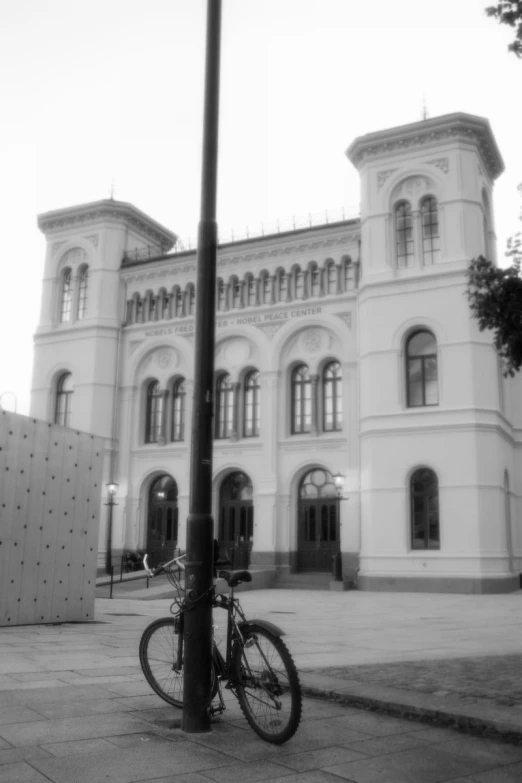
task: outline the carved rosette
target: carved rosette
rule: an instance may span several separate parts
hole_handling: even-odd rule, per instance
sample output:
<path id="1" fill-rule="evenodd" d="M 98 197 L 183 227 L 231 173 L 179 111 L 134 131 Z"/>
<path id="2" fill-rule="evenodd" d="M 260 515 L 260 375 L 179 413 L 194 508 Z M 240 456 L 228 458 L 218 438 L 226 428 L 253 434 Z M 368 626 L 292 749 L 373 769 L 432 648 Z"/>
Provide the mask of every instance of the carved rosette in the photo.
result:
<path id="1" fill-rule="evenodd" d="M 301 340 L 300 340 L 303 350 L 310 354 L 314 354 L 322 351 L 325 344 L 325 338 L 321 330 L 315 329 L 307 329 L 301 336 Z"/>

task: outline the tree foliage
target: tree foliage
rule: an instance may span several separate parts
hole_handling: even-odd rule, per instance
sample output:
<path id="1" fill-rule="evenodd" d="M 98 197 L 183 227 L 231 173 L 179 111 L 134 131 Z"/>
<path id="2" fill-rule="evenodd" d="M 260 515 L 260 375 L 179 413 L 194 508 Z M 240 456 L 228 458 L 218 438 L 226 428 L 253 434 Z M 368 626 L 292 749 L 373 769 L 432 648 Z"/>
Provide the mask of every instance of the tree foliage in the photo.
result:
<path id="1" fill-rule="evenodd" d="M 522 57 L 522 0 L 501 0 L 497 5 L 489 7 L 485 9 L 487 15 L 496 18 L 499 23 L 505 24 L 515 29 L 515 39 L 512 43 L 508 45 L 508 50 L 514 52 L 517 57 Z"/>
<path id="2" fill-rule="evenodd" d="M 468 279 L 467 294 L 473 316 L 478 320 L 480 330 L 491 329 L 496 350 L 504 365 L 504 376 L 514 376 L 522 365 L 522 280 L 520 273 L 522 258 L 522 234 L 518 233 L 508 240 L 507 256 L 513 259 L 512 265 L 504 269 L 499 268 L 482 256 L 472 260 L 468 268 Z"/>

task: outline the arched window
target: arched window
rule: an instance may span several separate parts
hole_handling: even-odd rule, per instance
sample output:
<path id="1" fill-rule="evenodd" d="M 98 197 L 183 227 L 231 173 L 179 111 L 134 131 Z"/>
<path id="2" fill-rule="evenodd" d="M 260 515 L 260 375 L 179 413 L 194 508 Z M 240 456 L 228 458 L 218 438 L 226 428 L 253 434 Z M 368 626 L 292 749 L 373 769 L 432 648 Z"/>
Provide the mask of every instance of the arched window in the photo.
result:
<path id="1" fill-rule="evenodd" d="M 248 306 L 256 306 L 256 283 L 255 279 L 250 275 L 247 279 L 247 298 Z"/>
<path id="2" fill-rule="evenodd" d="M 424 265 L 430 265 L 436 263 L 440 260 L 440 242 L 437 200 L 434 197 L 430 196 L 423 199 L 421 206 L 422 237 L 423 243 L 423 261 Z"/>
<path id="3" fill-rule="evenodd" d="M 311 296 L 319 296 L 321 291 L 321 278 L 320 271 L 315 265 L 310 271 L 310 290 Z"/>
<path id="4" fill-rule="evenodd" d="M 163 414 L 164 396 L 160 388 L 160 384 L 156 381 L 153 381 L 148 384 L 147 391 L 146 422 L 145 443 L 158 443 L 162 436 Z"/>
<path id="5" fill-rule="evenodd" d="M 294 369 L 292 376 L 292 434 L 310 433 L 311 429 L 312 419 L 311 390 L 311 380 L 308 367 L 305 365 L 300 365 Z"/>
<path id="6" fill-rule="evenodd" d="M 260 377 L 258 371 L 252 371 L 246 377 L 244 383 L 244 425 L 243 429 L 245 437 L 253 437 L 259 435 L 260 412 Z"/>
<path id="7" fill-rule="evenodd" d="M 279 302 L 286 302 L 288 299 L 288 276 L 283 269 L 279 273 L 277 281 L 277 297 Z"/>
<path id="8" fill-rule="evenodd" d="M 184 293 L 178 288 L 175 293 L 174 306 L 175 304 L 175 317 L 184 317 Z"/>
<path id="9" fill-rule="evenodd" d="M 133 299 L 131 299 L 127 301 L 126 306 L 126 322 L 125 320 L 126 325 L 133 323 L 134 316 L 135 304 Z"/>
<path id="10" fill-rule="evenodd" d="M 337 293 L 337 269 L 334 261 L 328 261 L 326 269 L 326 279 L 327 277 L 326 285 L 328 294 L 333 294 Z"/>
<path id="11" fill-rule="evenodd" d="M 184 441 L 185 417 L 185 408 L 186 386 L 185 379 L 181 378 L 175 382 L 172 391 L 172 407 L 171 430 L 171 441 Z"/>
<path id="12" fill-rule="evenodd" d="M 221 311 L 225 310 L 226 300 L 226 291 L 224 282 L 222 279 L 218 279 L 217 286 L 217 309 Z"/>
<path id="13" fill-rule="evenodd" d="M 322 379 L 323 391 L 323 429 L 325 432 L 336 431 L 341 431 L 342 427 L 342 371 L 340 362 L 331 362 L 324 367 Z"/>
<path id="14" fill-rule="evenodd" d="M 139 323 L 143 322 L 144 303 L 142 298 L 138 295 L 136 299 L 135 312 L 135 322 Z"/>
<path id="15" fill-rule="evenodd" d="M 85 317 L 87 309 L 87 297 L 88 275 L 88 266 L 83 266 L 80 271 L 79 278 L 79 284 L 78 305 L 77 316 L 78 320 L 82 320 Z"/>
<path id="16" fill-rule="evenodd" d="M 261 284 L 262 300 L 263 304 L 270 304 L 271 300 L 271 292 L 272 282 L 270 277 L 268 273 L 264 273 L 261 279 Z"/>
<path id="17" fill-rule="evenodd" d="M 422 468 L 415 471 L 411 477 L 410 484 L 411 528 L 411 546 L 413 550 L 424 549 L 440 549 L 438 486 L 438 480 L 436 475 L 431 469 Z"/>
<path id="18" fill-rule="evenodd" d="M 424 330 L 416 332 L 409 337 L 406 346 L 406 359 L 407 365 L 406 369 L 407 381 L 407 407 L 415 407 L 437 405 L 438 401 L 437 354 L 436 340 L 431 332 Z"/>
<path id="19" fill-rule="evenodd" d="M 59 377 L 56 388 L 55 415 L 54 420 L 56 424 L 67 427 L 70 425 L 73 389 L 72 373 L 64 373 Z"/>
<path id="20" fill-rule="evenodd" d="M 218 439 L 224 439 L 230 437 L 233 428 L 234 414 L 234 391 L 232 382 L 229 374 L 225 373 L 218 377 L 216 385 L 216 405 L 215 428 L 215 437 Z"/>
<path id="21" fill-rule="evenodd" d="M 303 270 L 297 269 L 295 273 L 295 277 L 294 281 L 295 283 L 295 299 L 303 299 L 304 295 L 305 276 Z"/>
<path id="22" fill-rule="evenodd" d="M 409 267 L 413 264 L 414 256 L 413 229 L 413 218 L 411 210 L 411 206 L 409 202 L 400 202 L 395 209 L 396 242 L 397 254 L 397 265 L 401 268 Z"/>
<path id="23" fill-rule="evenodd" d="M 242 287 L 240 282 L 237 279 L 232 282 L 232 305 L 234 309 L 241 308 L 242 304 Z"/>
<path id="24" fill-rule="evenodd" d="M 187 289 L 188 309 L 188 315 L 192 316 L 195 312 L 195 288 L 193 284 L 190 284 Z"/>
<path id="25" fill-rule="evenodd" d="M 60 322 L 69 322 L 71 319 L 72 297 L 72 273 L 70 268 L 64 268 L 62 275 L 61 295 L 60 308 Z"/>
<path id="26" fill-rule="evenodd" d="M 162 319 L 168 319 L 170 316 L 170 295 L 165 291 L 163 291 L 161 301 L 161 315 Z"/>
<path id="27" fill-rule="evenodd" d="M 346 257 L 343 262 L 343 275 L 344 291 L 354 290 L 355 286 L 355 271 L 354 266 L 350 257 Z"/>
<path id="28" fill-rule="evenodd" d="M 157 300 L 154 294 L 150 293 L 148 299 L 149 303 L 148 314 L 148 320 L 156 320 L 157 310 Z"/>

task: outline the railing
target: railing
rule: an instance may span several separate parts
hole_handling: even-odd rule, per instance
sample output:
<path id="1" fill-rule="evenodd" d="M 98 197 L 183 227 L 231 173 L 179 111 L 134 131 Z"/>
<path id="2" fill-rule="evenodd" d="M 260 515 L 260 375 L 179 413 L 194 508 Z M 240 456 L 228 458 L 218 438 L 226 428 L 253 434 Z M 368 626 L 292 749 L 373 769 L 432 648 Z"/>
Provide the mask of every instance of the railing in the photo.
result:
<path id="1" fill-rule="evenodd" d="M 264 222 L 253 228 L 247 226 L 242 230 L 232 229 L 218 234 L 218 245 L 259 238 L 266 236 L 295 231 L 301 229 L 322 226 L 345 221 L 358 219 L 360 214 L 357 206 L 352 205 L 334 210 L 325 210 L 321 212 Z M 124 252 L 124 260 L 131 262 L 145 261 L 154 258 L 160 258 L 165 255 L 171 255 L 196 249 L 197 243 L 196 238 L 190 237 L 183 241 L 178 238 L 173 250 L 163 252 L 161 248 L 150 246 Z"/>

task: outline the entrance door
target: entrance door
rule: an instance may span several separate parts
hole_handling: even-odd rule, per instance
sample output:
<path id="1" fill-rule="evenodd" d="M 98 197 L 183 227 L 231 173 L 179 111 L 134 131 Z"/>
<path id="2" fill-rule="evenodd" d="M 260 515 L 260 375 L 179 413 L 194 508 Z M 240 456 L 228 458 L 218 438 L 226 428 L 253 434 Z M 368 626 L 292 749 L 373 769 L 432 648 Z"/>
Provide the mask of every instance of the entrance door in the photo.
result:
<path id="1" fill-rule="evenodd" d="M 161 562 L 172 558 L 178 543 L 178 505 L 177 500 L 178 492 L 176 483 L 173 478 L 165 474 L 154 481 L 149 491 L 147 541 L 147 549 L 150 561 L 153 566 Z"/>
<path id="2" fill-rule="evenodd" d="M 240 471 L 229 475 L 223 482 L 220 489 L 219 516 L 219 535 L 218 539 L 221 557 L 228 557 L 233 563 L 234 569 L 245 569 L 249 566 L 253 540 L 253 488 L 249 477 Z"/>
<path id="3" fill-rule="evenodd" d="M 332 558 L 340 552 L 340 528 L 338 515 L 339 501 L 332 477 L 327 471 L 316 469 L 307 474 L 302 481 L 299 490 L 298 521 L 298 571 L 332 571 Z"/>

